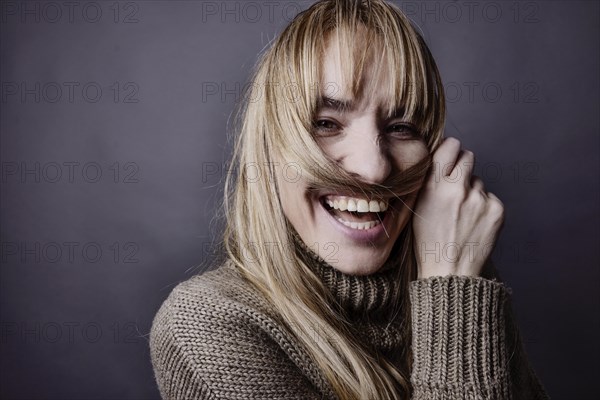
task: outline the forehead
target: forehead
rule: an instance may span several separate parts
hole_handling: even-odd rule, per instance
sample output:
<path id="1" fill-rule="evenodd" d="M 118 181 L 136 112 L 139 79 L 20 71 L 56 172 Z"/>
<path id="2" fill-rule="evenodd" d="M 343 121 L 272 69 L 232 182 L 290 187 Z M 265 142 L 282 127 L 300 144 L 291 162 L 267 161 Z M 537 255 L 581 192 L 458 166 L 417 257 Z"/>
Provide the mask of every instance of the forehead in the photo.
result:
<path id="1" fill-rule="evenodd" d="M 321 76 L 320 91 L 321 97 L 339 100 L 359 106 L 374 106 L 378 107 L 385 103 L 390 103 L 386 97 L 389 92 L 390 78 L 386 68 L 377 68 L 376 58 L 376 52 L 373 47 L 369 47 L 359 41 L 353 43 L 353 48 L 344 48 L 332 34 L 329 39 L 325 42 L 323 55 L 321 63 Z M 350 66 L 346 63 L 353 63 L 357 56 L 364 56 L 365 60 L 359 75 L 351 68 L 358 68 L 357 64 Z"/>

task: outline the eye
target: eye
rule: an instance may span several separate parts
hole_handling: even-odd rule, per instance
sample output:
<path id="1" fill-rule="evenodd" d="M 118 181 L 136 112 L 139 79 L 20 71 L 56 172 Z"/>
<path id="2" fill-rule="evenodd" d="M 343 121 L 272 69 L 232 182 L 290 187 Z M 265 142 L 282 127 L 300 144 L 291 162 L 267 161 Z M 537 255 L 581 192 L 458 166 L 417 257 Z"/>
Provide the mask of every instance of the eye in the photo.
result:
<path id="1" fill-rule="evenodd" d="M 403 122 L 394 123 L 386 127 L 386 132 L 394 137 L 401 139 L 414 139 L 419 136 L 418 131 L 415 126 L 409 123 Z"/>
<path id="2" fill-rule="evenodd" d="M 341 130 L 341 128 L 339 124 L 329 119 L 317 119 L 313 124 L 316 134 L 320 136 L 325 136 L 335 134 Z"/>

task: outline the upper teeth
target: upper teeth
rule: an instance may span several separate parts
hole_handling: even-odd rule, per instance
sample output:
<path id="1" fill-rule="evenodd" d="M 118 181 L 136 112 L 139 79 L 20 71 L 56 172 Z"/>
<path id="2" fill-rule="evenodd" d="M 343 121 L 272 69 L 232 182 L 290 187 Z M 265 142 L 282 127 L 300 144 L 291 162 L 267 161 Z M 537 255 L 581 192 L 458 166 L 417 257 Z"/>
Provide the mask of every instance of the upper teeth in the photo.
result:
<path id="1" fill-rule="evenodd" d="M 368 201 L 364 199 L 352 198 L 341 196 L 329 196 L 326 198 L 326 202 L 330 207 L 344 211 L 352 211 L 361 213 L 364 212 L 382 212 L 387 210 L 388 206 L 387 202 L 383 201 L 372 200 Z"/>

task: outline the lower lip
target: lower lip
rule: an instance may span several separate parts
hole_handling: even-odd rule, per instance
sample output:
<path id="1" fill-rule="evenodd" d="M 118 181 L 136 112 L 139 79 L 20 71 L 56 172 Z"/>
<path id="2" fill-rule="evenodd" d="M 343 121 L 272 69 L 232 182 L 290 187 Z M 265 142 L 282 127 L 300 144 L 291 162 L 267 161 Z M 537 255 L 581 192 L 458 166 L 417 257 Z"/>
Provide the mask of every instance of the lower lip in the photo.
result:
<path id="1" fill-rule="evenodd" d="M 381 222 L 372 228 L 360 230 L 358 229 L 354 229 L 343 224 L 339 221 L 319 202 L 320 208 L 332 222 L 336 229 L 346 236 L 357 242 L 366 242 L 371 243 L 387 239 L 386 231 L 390 233 L 390 220 L 392 217 L 392 204 L 388 205 L 388 210 Z"/>

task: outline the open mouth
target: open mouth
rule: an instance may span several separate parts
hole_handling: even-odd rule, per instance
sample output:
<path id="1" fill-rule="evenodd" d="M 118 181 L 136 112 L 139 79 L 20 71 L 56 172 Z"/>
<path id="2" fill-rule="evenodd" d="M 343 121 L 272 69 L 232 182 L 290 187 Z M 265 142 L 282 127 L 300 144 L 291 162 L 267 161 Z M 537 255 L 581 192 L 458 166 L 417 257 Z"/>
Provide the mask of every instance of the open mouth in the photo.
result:
<path id="1" fill-rule="evenodd" d="M 320 198 L 321 205 L 337 220 L 344 225 L 353 229 L 362 230 L 368 230 L 382 223 L 389 208 L 388 200 L 383 200 L 358 198 L 347 196 L 327 195 Z"/>

